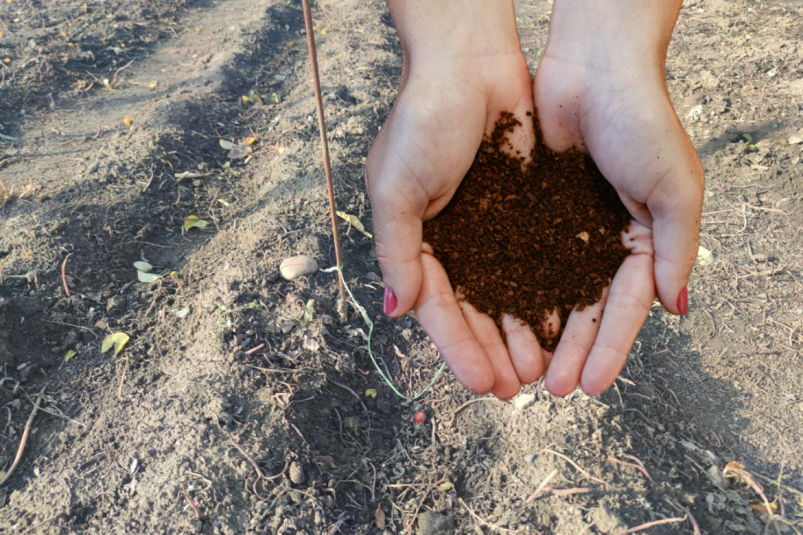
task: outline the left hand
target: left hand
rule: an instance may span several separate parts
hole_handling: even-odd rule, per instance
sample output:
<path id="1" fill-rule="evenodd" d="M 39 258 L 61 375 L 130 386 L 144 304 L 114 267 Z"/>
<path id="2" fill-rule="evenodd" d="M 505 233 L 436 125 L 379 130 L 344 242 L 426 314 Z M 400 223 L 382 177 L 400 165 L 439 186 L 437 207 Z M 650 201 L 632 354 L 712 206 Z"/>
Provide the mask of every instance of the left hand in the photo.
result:
<path id="1" fill-rule="evenodd" d="M 670 102 L 664 75 L 664 65 L 668 44 L 681 2 L 674 0 L 656 4 L 632 0 L 555 0 L 548 45 L 537 69 L 534 82 L 534 101 L 547 146 L 558 152 L 573 147 L 590 154 L 607 180 L 614 186 L 634 219 L 623 241 L 630 252 L 599 304 L 572 313 L 546 373 L 546 389 L 563 397 L 580 385 L 587 394 L 598 395 L 611 385 L 626 362 L 627 356 L 657 294 L 665 309 L 675 314 L 686 314 L 688 305 L 686 285 L 697 254 L 704 176 L 701 163 Z"/>

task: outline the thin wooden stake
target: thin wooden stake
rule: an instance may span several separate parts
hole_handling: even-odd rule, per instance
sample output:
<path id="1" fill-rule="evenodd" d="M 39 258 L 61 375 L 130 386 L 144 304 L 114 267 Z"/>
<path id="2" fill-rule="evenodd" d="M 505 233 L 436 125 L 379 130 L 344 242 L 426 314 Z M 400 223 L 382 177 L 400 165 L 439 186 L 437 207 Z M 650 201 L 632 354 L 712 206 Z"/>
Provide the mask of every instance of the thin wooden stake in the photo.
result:
<path id="1" fill-rule="evenodd" d="M 341 316 L 345 315 L 346 298 L 343 280 L 338 226 L 329 152 L 328 141 L 320 82 L 312 16 L 309 0 L 302 0 L 307 42 L 309 52 L 320 135 L 325 176 L 329 202 L 330 215 L 338 275 L 340 298 L 338 305 L 338 310 Z"/>

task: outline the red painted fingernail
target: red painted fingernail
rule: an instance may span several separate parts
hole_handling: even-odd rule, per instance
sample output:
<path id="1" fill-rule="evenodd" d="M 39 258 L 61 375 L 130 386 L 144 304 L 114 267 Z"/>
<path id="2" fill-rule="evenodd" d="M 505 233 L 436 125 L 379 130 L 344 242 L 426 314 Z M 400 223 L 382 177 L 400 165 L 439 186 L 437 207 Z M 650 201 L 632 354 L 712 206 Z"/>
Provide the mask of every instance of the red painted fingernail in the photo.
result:
<path id="1" fill-rule="evenodd" d="M 688 295 L 687 288 L 684 288 L 680 293 L 677 300 L 677 307 L 681 315 L 688 315 Z"/>
<path id="2" fill-rule="evenodd" d="M 395 294 L 392 289 L 386 286 L 384 291 L 383 308 L 384 315 L 388 315 L 396 309 L 397 305 L 397 299 Z"/>

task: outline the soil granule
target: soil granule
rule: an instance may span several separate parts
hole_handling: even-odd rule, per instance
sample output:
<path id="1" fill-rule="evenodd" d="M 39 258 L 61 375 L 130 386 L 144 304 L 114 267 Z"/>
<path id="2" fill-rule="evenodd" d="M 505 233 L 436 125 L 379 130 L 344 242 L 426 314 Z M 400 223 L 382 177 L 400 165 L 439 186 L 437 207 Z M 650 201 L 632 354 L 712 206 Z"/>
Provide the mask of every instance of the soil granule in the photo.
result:
<path id="1" fill-rule="evenodd" d="M 612 186 L 602 175 L 590 157 L 573 150 L 557 153 L 545 146 L 538 121 L 534 116 L 536 139 L 529 164 L 521 155 L 513 156 L 503 150 L 510 147 L 507 134 L 523 124 L 510 113 L 503 112 L 491 135 L 484 138 L 472 166 L 447 207 L 436 218 L 424 224 L 424 239 L 433 247 L 436 258 L 442 263 L 454 288 L 460 288 L 468 302 L 500 323 L 505 312 L 531 325 L 542 346 L 551 351 L 555 348 L 572 309 L 581 309 L 600 300 L 603 289 L 609 284 L 628 252 L 621 242 L 621 234 L 632 218 Z M 558 311 L 561 321 L 558 333 L 545 321 L 554 309 Z"/>

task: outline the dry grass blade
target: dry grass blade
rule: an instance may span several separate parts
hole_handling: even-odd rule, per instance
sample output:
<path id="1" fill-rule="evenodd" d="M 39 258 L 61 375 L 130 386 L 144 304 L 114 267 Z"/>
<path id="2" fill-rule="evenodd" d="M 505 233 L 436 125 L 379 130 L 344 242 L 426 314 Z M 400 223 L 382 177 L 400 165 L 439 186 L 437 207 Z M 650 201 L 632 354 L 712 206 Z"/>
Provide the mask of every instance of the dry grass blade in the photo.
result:
<path id="1" fill-rule="evenodd" d="M 535 500 L 544 490 L 549 482 L 556 476 L 559 474 L 559 470 L 554 470 L 545 477 L 536 489 L 524 502 L 528 504 Z"/>
<path id="2" fill-rule="evenodd" d="M 26 423 L 24 430 L 17 453 L 13 462 L 9 469 L 0 480 L 0 487 L 9 480 L 21 461 L 23 453 L 29 437 L 32 423 L 38 411 L 45 392 L 45 388 L 44 386 L 38 395 L 34 405 L 34 407 Z"/>
<path id="3" fill-rule="evenodd" d="M 455 421 L 456 415 L 467 407 L 474 403 L 485 401 L 490 401 L 492 402 L 499 401 L 496 397 L 492 396 L 483 397 L 472 399 L 464 403 L 455 409 L 451 418 L 448 425 L 451 427 Z"/>
<path id="4" fill-rule="evenodd" d="M 767 526 L 772 525 L 776 533 L 780 535 L 781 532 L 776 521 L 780 519 L 774 514 L 772 505 L 767 498 L 760 484 L 756 482 L 752 475 L 745 469 L 741 463 L 734 461 L 727 464 L 722 473 L 727 477 L 732 477 L 743 480 L 751 489 L 755 491 L 762 500 L 764 507 L 764 512 L 767 516 Z"/>
<path id="5" fill-rule="evenodd" d="M 561 458 L 573 466 L 573 467 L 587 478 L 591 480 L 599 483 L 603 485 L 607 485 L 607 482 L 593 476 L 568 457 L 562 454 L 547 448 L 541 451 L 545 452 L 550 453 Z"/>
<path id="6" fill-rule="evenodd" d="M 515 534 L 519 531 L 499 526 L 498 525 L 484 519 L 472 510 L 462 498 L 458 498 L 459 503 L 465 508 L 472 517 L 482 525 L 496 532 L 500 533 L 511 534 Z"/>
<path id="7" fill-rule="evenodd" d="M 687 520 L 687 517 L 680 518 L 672 518 L 664 519 L 646 523 L 617 533 L 617 535 L 627 535 L 639 532 L 660 525 L 683 522 Z"/>
<path id="8" fill-rule="evenodd" d="M 61 268 L 61 275 L 64 289 L 67 297 L 70 298 L 71 296 L 68 285 L 66 277 L 66 267 L 69 256 L 73 253 L 68 253 L 64 259 Z"/>

